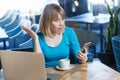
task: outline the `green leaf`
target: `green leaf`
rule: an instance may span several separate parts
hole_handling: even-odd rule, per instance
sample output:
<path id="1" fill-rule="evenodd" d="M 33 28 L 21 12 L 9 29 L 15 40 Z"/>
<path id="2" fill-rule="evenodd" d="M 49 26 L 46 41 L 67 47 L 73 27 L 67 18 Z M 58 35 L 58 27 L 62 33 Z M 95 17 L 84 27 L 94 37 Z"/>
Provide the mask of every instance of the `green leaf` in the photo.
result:
<path id="1" fill-rule="evenodd" d="M 111 16 L 113 15 L 113 11 L 112 10 L 108 4 L 109 3 L 105 3 L 107 4 L 108 11 Z"/>

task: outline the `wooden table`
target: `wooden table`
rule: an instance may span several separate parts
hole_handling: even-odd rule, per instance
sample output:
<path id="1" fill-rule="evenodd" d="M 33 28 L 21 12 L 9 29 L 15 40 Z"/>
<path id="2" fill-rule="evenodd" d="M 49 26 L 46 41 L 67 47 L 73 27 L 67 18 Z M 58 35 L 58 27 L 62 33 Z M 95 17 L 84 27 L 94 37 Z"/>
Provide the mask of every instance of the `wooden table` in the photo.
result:
<path id="1" fill-rule="evenodd" d="M 100 33 L 101 35 L 103 33 L 103 29 L 104 25 L 107 25 L 105 24 L 109 23 L 109 21 L 110 15 L 108 14 L 103 14 L 99 13 L 98 17 L 97 15 L 97 20 L 96 20 L 94 15 L 93 17 L 93 13 L 84 13 L 86 14 L 78 15 L 73 17 L 67 18 L 65 18 L 65 22 L 67 23 L 71 23 L 73 26 L 74 22 L 75 24 L 78 23 L 83 23 L 89 25 L 94 25 L 94 24 L 98 25 L 97 28 L 99 25 Z M 101 36 L 100 39 L 100 43 L 101 53 L 104 49 L 103 48 L 103 41 Z M 86 29 L 90 30 L 90 28 L 91 27 L 87 26 L 88 28 Z"/>
<path id="2" fill-rule="evenodd" d="M 0 42 L 3 42 L 3 48 L 6 49 L 6 41 L 10 40 L 9 39 L 9 38 L 5 31 L 0 27 Z"/>
<path id="3" fill-rule="evenodd" d="M 74 69 L 62 71 L 60 70 L 55 69 L 57 68 L 46 68 L 47 73 L 59 74 L 61 75 L 60 78 L 59 76 L 57 80 L 120 80 L 120 73 L 107 66 L 100 62 L 96 61 L 94 62 L 82 64 L 76 64 Z M 0 80 L 4 80 L 3 75 L 3 74 L 0 70 Z"/>
<path id="4" fill-rule="evenodd" d="M 48 68 L 46 69 L 47 73 L 53 73 L 62 75 L 56 80 L 120 80 L 120 73 L 119 73 L 111 68 L 107 66 L 100 62 L 96 61 L 95 61 L 91 63 L 80 64 L 76 64 L 74 69 L 64 71 L 58 70 L 54 68 Z"/>

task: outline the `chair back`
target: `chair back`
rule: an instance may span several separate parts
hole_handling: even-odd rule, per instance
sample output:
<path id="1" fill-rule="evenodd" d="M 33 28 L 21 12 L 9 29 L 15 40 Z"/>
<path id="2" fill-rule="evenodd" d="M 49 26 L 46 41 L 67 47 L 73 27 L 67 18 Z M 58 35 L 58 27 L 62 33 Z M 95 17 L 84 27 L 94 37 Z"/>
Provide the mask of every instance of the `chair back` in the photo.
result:
<path id="1" fill-rule="evenodd" d="M 46 73 L 44 59 L 43 55 L 40 53 L 28 52 L 12 51 L 0 51 L 1 60 L 3 71 L 4 79 L 7 80 L 46 80 Z"/>
<path id="2" fill-rule="evenodd" d="M 120 72 L 120 36 L 116 36 L 112 37 L 112 45 L 115 59 L 116 63 L 117 71 Z"/>
<path id="3" fill-rule="evenodd" d="M 15 10 L 7 10 L 5 14 L 0 18 L 0 23 L 3 22 L 11 16 L 14 11 Z"/>
<path id="4" fill-rule="evenodd" d="M 6 24 L 4 29 L 5 29 L 6 32 L 12 30 L 18 26 L 16 25 L 20 25 L 21 23 L 20 19 L 19 21 L 20 15 L 18 13 L 15 18 L 11 21 L 11 23 Z"/>
<path id="5" fill-rule="evenodd" d="M 18 33 L 23 33 L 24 35 L 24 32 L 23 32 L 20 24 L 18 24 L 15 28 L 6 32 L 9 37 L 11 38 L 12 37 L 18 36 L 20 34 Z"/>
<path id="6" fill-rule="evenodd" d="M 27 34 L 23 34 L 25 35 L 15 37 L 14 41 L 15 39 L 15 48 L 18 48 L 26 42 L 32 41 L 32 39 L 30 35 L 26 33 Z M 31 43 L 33 42 L 29 43 L 29 46 L 25 46 L 25 45 L 21 48 L 25 47 L 28 47 L 33 44 Z"/>
<path id="7" fill-rule="evenodd" d="M 89 30 L 82 30 L 77 28 L 73 28 L 75 31 L 78 38 L 79 43 L 81 46 L 82 47 L 85 43 L 90 42 L 92 42 L 91 46 L 92 45 L 96 45 L 98 42 L 98 35 L 96 33 L 88 31 Z"/>
<path id="8" fill-rule="evenodd" d="M 3 28 L 5 28 L 5 25 L 10 24 L 14 19 L 17 15 L 18 13 L 14 11 L 12 11 L 9 13 L 9 17 L 8 15 L 7 18 L 0 20 L 0 26 Z"/>

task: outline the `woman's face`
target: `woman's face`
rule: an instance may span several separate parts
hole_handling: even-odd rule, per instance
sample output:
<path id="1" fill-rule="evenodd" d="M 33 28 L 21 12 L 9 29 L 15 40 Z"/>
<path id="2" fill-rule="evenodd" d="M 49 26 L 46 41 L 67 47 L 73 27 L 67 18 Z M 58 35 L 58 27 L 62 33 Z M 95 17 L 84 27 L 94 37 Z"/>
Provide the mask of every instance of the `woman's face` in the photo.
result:
<path id="1" fill-rule="evenodd" d="M 51 26 L 52 31 L 56 34 L 61 34 L 63 31 L 65 25 L 64 20 L 60 15 L 58 15 L 58 19 L 57 19 L 53 21 L 52 22 L 52 28 Z"/>

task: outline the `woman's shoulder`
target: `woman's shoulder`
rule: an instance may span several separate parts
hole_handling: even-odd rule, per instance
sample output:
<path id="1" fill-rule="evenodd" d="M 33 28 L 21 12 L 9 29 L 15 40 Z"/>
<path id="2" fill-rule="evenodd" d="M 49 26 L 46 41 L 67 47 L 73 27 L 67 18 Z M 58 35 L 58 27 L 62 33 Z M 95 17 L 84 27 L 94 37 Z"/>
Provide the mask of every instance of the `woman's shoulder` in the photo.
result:
<path id="1" fill-rule="evenodd" d="M 65 29 L 65 33 L 71 34 L 70 33 L 74 32 L 73 28 L 66 26 Z"/>
<path id="2" fill-rule="evenodd" d="M 70 32 L 73 31 L 73 28 L 66 26 L 65 29 L 66 32 Z"/>
<path id="3" fill-rule="evenodd" d="M 65 29 L 68 30 L 73 30 L 73 28 L 72 27 L 66 26 Z"/>

